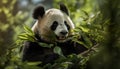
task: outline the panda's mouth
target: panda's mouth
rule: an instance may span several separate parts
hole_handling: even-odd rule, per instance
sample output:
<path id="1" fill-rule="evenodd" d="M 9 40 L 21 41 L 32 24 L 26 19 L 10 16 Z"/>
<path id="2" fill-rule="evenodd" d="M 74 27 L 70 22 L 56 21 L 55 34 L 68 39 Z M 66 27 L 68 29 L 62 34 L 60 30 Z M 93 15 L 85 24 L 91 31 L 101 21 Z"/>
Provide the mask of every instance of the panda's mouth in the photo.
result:
<path id="1" fill-rule="evenodd" d="M 68 37 L 65 36 L 56 36 L 57 40 L 64 40 Z"/>

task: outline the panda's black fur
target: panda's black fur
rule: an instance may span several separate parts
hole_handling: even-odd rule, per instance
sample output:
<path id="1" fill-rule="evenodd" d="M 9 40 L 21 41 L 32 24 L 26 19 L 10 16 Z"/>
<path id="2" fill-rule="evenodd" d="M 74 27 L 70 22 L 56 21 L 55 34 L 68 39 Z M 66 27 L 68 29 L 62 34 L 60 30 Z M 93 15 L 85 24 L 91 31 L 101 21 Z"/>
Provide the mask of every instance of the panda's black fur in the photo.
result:
<path id="1" fill-rule="evenodd" d="M 38 32 L 35 32 L 35 36 L 38 42 L 47 43 L 47 44 L 51 44 L 55 45 L 51 48 L 44 47 L 40 46 L 41 45 L 36 42 L 26 41 L 24 44 L 23 48 L 23 52 L 22 61 L 28 61 L 33 62 L 38 61 L 42 61 L 42 64 L 53 63 L 54 63 L 55 60 L 59 58 L 59 55 L 53 52 L 53 49 L 57 43 L 57 47 L 58 45 L 62 50 L 64 56 L 66 56 L 72 54 L 78 54 L 88 49 L 85 48 L 85 47 L 73 41 L 71 40 L 73 39 L 70 39 L 64 42 L 55 42 L 55 44 L 44 40 L 40 38 L 42 37 L 38 34 L 40 32 L 36 31 Z M 40 16 L 42 19 L 43 15 L 44 17 L 45 11 L 42 11 L 45 9 L 41 6 L 37 7 L 34 11 L 33 16 L 34 19 L 38 19 Z M 64 11 L 68 16 L 69 14 L 69 13 L 66 7 L 62 4 L 59 6 L 61 6 L 60 10 Z"/>

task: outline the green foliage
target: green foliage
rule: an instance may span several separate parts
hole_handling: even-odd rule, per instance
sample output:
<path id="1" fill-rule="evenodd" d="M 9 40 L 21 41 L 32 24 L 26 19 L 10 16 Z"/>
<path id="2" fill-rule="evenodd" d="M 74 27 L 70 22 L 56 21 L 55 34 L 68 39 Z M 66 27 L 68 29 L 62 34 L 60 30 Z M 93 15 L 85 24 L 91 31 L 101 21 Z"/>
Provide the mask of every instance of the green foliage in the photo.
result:
<path id="1" fill-rule="evenodd" d="M 56 60 L 54 64 L 53 65 L 49 64 L 47 64 L 42 68 L 45 69 L 49 69 L 47 68 L 52 69 L 84 69 L 86 65 L 87 60 L 88 62 L 89 57 L 83 57 L 80 55 L 70 54 L 72 55 L 70 55 L 66 57 L 62 57 Z"/>
<path id="2" fill-rule="evenodd" d="M 19 39 L 24 41 L 27 40 L 25 41 L 30 41 L 35 42 L 36 38 L 35 40 L 35 35 L 33 31 L 28 27 L 25 25 L 24 27 L 25 33 L 20 34 L 18 37 Z"/>
<path id="3" fill-rule="evenodd" d="M 98 1 L 97 4 L 99 5 L 102 16 L 101 20 L 104 24 L 103 25 L 107 24 L 106 30 L 104 35 L 104 39 L 106 40 L 100 42 L 102 43 L 100 44 L 102 47 L 103 48 L 99 50 L 101 51 L 95 55 L 95 56 L 90 59 L 90 63 L 91 67 L 88 68 L 93 69 L 102 69 L 100 68 L 105 69 L 120 69 L 120 60 L 119 56 L 120 57 L 119 53 L 120 53 L 120 29 L 119 31 L 120 27 L 120 15 L 119 17 L 120 9 L 117 7 L 120 7 L 120 0 L 114 0 L 116 1 L 110 0 L 96 0 Z"/>
<path id="4" fill-rule="evenodd" d="M 23 13 L 23 12 L 18 10 L 18 5 L 17 7 L 18 3 L 17 5 L 17 0 L 0 0 L 0 27 L 1 25 L 0 30 L 0 69 L 6 69 L 4 68 L 8 69 L 6 68 L 11 69 L 9 68 L 14 69 L 16 69 L 12 67 L 16 67 L 18 62 L 18 65 L 20 61 L 16 61 L 20 58 L 18 58 L 19 50 L 21 46 L 17 46 L 15 42 L 16 42 L 15 37 L 16 39 L 16 35 L 20 33 L 22 31 L 20 27 L 25 21 L 26 16 L 28 15 L 27 13 Z"/>

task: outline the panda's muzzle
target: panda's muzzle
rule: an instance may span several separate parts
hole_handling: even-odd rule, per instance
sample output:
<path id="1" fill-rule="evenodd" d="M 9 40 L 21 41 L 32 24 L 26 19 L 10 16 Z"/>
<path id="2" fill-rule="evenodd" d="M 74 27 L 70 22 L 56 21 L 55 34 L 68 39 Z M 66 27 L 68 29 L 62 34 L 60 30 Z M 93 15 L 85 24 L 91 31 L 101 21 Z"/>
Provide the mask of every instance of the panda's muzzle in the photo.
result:
<path id="1" fill-rule="evenodd" d="M 66 36 L 68 32 L 66 31 L 61 31 L 60 33 L 61 35 Z"/>
<path id="2" fill-rule="evenodd" d="M 56 36 L 58 40 L 65 40 L 67 37 L 68 32 L 66 31 L 61 31 L 59 36 Z"/>

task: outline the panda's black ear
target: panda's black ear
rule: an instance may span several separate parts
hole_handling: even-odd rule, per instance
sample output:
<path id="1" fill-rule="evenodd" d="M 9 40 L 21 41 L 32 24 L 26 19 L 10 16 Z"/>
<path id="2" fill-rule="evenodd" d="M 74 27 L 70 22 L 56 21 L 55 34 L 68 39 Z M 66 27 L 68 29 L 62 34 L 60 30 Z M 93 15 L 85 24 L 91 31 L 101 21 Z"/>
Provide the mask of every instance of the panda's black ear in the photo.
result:
<path id="1" fill-rule="evenodd" d="M 43 17 L 43 16 L 45 13 L 44 7 L 43 6 L 39 6 L 35 8 L 33 12 L 33 17 L 34 19 L 38 19 L 39 17 Z"/>
<path id="2" fill-rule="evenodd" d="M 60 10 L 64 12 L 69 16 L 69 12 L 66 6 L 62 3 L 60 5 Z"/>

